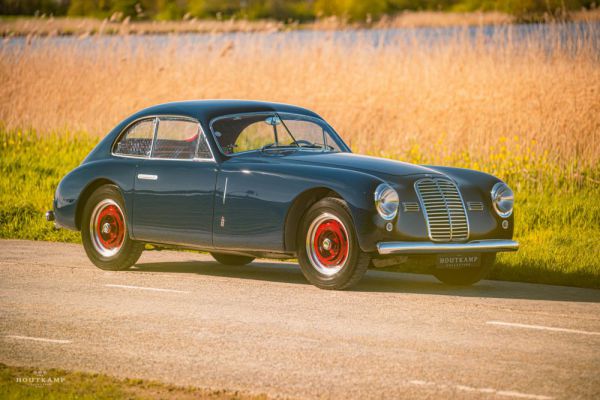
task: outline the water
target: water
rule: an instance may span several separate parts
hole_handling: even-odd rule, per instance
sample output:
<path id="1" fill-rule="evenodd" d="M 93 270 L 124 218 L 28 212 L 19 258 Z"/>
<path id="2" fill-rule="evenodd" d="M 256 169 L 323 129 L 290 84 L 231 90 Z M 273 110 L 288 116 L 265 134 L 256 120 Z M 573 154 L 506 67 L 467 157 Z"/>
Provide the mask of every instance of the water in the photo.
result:
<path id="1" fill-rule="evenodd" d="M 163 48 L 185 49 L 212 46 L 218 48 L 230 42 L 235 43 L 237 51 L 243 51 L 246 45 L 259 43 L 267 51 L 275 51 L 286 46 L 293 46 L 330 42 L 341 48 L 350 48 L 357 42 L 365 43 L 377 48 L 400 46 L 404 48 L 416 46 L 421 49 L 443 45 L 457 39 L 493 46 L 502 46 L 508 43 L 541 46 L 549 51 L 558 47 L 575 51 L 584 43 L 596 50 L 600 57 L 600 22 L 571 22 L 558 24 L 523 24 L 490 26 L 428 28 L 363 29 L 331 31 L 299 30 L 284 32 L 262 33 L 223 33 L 219 34 L 203 33 L 192 34 L 142 35 L 119 36 L 115 35 L 79 37 L 69 36 L 59 36 L 43 38 L 35 38 L 28 43 L 24 36 L 1 41 L 0 48 L 6 49 L 19 50 L 29 46 L 33 48 L 50 45 L 56 46 L 58 50 L 62 47 L 75 48 L 83 52 L 114 46 L 130 46 L 132 50 L 143 49 L 161 50 Z"/>

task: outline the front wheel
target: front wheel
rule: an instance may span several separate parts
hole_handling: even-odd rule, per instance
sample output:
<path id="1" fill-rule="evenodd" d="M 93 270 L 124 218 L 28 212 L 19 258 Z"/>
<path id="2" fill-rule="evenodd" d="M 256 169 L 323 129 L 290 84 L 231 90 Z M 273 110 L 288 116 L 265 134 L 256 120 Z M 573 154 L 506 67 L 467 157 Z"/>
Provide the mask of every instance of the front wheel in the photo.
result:
<path id="1" fill-rule="evenodd" d="M 480 265 L 476 267 L 467 267 L 459 269 L 445 269 L 435 268 L 433 274 L 439 280 L 449 285 L 462 286 L 469 286 L 485 278 L 493 265 L 497 254 L 494 253 L 490 254 L 482 254 Z"/>
<path id="2" fill-rule="evenodd" d="M 370 256 L 362 251 L 358 244 L 352 219 L 345 201 L 338 198 L 326 198 L 319 201 L 308 210 L 302 219 L 298 236 L 297 247 L 298 259 L 302 272 L 309 282 L 322 289 L 347 289 L 358 283 L 367 270 L 370 263 Z"/>
<path id="3" fill-rule="evenodd" d="M 116 271 L 128 269 L 138 260 L 144 248 L 144 244 L 130 240 L 128 226 L 126 219 L 124 201 L 117 187 L 113 185 L 106 185 L 100 187 L 90 196 L 85 205 L 83 211 L 81 231 L 83 246 L 90 260 L 100 269 Z"/>

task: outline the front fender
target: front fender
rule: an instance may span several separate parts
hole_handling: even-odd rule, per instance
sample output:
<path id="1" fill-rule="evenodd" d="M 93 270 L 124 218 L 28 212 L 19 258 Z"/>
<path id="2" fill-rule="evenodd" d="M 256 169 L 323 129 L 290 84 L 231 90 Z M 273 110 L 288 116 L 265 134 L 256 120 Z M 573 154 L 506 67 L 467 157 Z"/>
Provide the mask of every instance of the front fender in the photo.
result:
<path id="1" fill-rule="evenodd" d="M 373 221 L 375 210 L 373 194 L 376 187 L 383 181 L 379 178 L 367 173 L 334 167 L 325 167 L 317 165 L 276 162 L 266 162 L 261 159 L 234 159 L 225 164 L 219 173 L 216 186 L 213 242 L 216 247 L 244 249 L 259 249 L 265 251 L 285 251 L 294 247 L 288 228 L 295 229 L 307 205 L 299 205 L 306 197 L 306 193 L 328 190 L 336 193 L 347 202 L 355 227 L 359 244 L 363 251 L 375 251 L 377 229 Z M 223 217 L 228 223 L 220 224 Z M 225 191 L 228 198 L 224 202 Z"/>
<path id="2" fill-rule="evenodd" d="M 378 177 L 362 172 L 337 168 L 328 168 L 308 166 L 294 167 L 286 169 L 286 182 L 302 182 L 296 189 L 295 198 L 290 201 L 290 205 L 294 204 L 298 198 L 302 197 L 304 193 L 317 189 L 326 188 L 338 194 L 347 203 L 353 221 L 358 242 L 362 251 L 369 252 L 376 251 L 376 243 L 391 238 L 385 229 L 385 222 L 377 213 L 374 202 L 374 193 L 377 186 L 385 181 Z M 315 177 L 307 180 L 306 176 Z"/>
<path id="3" fill-rule="evenodd" d="M 374 194 L 376 187 L 385 181 L 378 177 L 362 172 L 333 168 L 325 168 L 319 167 L 318 177 L 306 191 L 314 188 L 325 187 L 337 193 L 347 203 L 353 221 L 358 243 L 362 251 L 367 252 L 376 251 L 378 242 L 383 241 L 391 237 L 385 230 L 385 221 L 380 217 L 375 208 Z"/>

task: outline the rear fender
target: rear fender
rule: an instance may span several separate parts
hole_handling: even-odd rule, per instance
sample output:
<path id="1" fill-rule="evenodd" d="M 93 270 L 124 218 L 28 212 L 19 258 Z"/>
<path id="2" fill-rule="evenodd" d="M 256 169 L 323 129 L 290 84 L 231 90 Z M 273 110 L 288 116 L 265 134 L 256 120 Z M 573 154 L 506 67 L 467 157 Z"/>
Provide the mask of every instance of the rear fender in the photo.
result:
<path id="1" fill-rule="evenodd" d="M 86 163 L 73 170 L 62 179 L 57 188 L 54 199 L 54 211 L 57 225 L 72 230 L 81 230 L 81 215 L 87 199 L 95 189 L 103 184 L 115 184 L 121 192 L 125 202 L 125 212 L 129 223 L 131 223 L 132 207 L 133 180 L 136 168 L 136 160 L 130 159 L 111 159 Z"/>

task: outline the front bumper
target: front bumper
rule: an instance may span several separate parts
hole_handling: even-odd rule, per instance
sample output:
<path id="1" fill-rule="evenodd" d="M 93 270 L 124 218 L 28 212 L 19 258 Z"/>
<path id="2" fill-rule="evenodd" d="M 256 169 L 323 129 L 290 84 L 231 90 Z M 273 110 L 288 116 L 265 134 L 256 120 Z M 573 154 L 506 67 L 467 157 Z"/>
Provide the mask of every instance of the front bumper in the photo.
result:
<path id="1" fill-rule="evenodd" d="M 458 253 L 481 253 L 514 251 L 518 250 L 519 243 L 512 240 L 494 239 L 488 240 L 478 240 L 465 243 L 446 243 L 424 242 L 382 242 L 377 244 L 378 253 L 382 255 L 408 255 L 425 254 Z"/>

